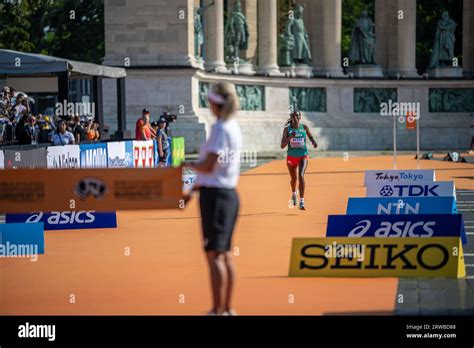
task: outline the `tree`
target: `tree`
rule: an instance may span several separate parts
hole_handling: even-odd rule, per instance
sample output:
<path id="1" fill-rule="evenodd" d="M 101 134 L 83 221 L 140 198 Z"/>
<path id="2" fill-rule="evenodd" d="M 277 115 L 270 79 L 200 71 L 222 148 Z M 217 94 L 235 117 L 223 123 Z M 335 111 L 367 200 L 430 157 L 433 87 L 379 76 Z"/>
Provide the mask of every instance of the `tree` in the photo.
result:
<path id="1" fill-rule="evenodd" d="M 104 11 L 103 0 L 24 0 L 4 2 L 0 7 L 0 47 L 25 52 L 31 52 L 96 63 L 101 63 L 104 55 Z"/>

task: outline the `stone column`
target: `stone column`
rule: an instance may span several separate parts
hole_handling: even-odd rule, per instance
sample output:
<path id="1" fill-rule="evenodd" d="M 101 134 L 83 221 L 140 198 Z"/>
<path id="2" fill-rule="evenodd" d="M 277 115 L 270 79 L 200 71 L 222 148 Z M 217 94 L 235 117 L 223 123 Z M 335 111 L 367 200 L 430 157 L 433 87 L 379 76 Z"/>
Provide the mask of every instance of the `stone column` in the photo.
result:
<path id="1" fill-rule="evenodd" d="M 304 17 L 306 27 L 310 40 L 314 70 L 315 76 L 334 77 L 345 77 L 341 65 L 341 48 L 342 26 L 342 0 L 304 0 L 299 2 L 305 5 L 305 13 Z"/>
<path id="2" fill-rule="evenodd" d="M 258 0 L 258 73 L 267 76 L 281 76 L 278 64 L 277 39 L 278 31 L 277 26 L 278 22 L 277 17 L 277 0 Z"/>
<path id="3" fill-rule="evenodd" d="M 376 63 L 381 65 L 384 71 L 384 74 L 390 77 L 411 78 L 415 78 L 419 77 L 416 68 L 416 1 L 410 0 L 375 0 L 376 45 Z"/>
<path id="4" fill-rule="evenodd" d="M 468 78 L 474 78 L 474 0 L 464 0 L 463 11 L 463 60 L 464 76 Z"/>
<path id="5" fill-rule="evenodd" d="M 316 40 L 320 40 L 320 43 L 312 42 L 320 49 L 319 54 L 322 58 L 318 60 L 318 55 L 312 57 L 315 64 L 315 76 L 340 77 L 345 77 L 341 65 L 341 49 L 342 27 L 342 0 L 316 0 L 316 2 L 320 2 L 320 12 L 313 14 L 316 15 L 316 22 L 320 22 L 322 23 L 319 34 Z"/>
<path id="6" fill-rule="evenodd" d="M 205 10 L 204 15 L 204 26 L 205 38 L 204 49 L 205 53 L 204 57 L 205 61 L 205 69 L 208 71 L 213 71 L 219 73 L 228 73 L 224 60 L 224 0 L 205 0 L 204 5 L 214 4 Z"/>

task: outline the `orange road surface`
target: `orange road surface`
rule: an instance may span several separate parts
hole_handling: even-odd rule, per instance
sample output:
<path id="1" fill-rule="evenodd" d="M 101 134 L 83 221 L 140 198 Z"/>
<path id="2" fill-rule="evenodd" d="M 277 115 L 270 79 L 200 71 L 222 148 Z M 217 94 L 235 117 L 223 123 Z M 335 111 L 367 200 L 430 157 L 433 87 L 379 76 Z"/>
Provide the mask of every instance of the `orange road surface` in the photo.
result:
<path id="1" fill-rule="evenodd" d="M 45 253 L 35 262 L 25 259 L 0 259 L 0 315 L 203 315 L 211 306 L 209 281 L 202 245 L 197 201 L 193 200 L 184 211 L 148 211 L 118 212 L 118 229 L 55 231 L 45 231 Z M 328 214 L 344 214 L 348 197 L 364 197 L 363 171 L 371 169 L 391 169 L 392 157 L 350 157 L 345 161 L 342 155 L 338 158 L 312 159 L 306 175 L 307 189 L 305 201 L 307 208 L 304 212 L 289 208 L 290 188 L 285 161 L 275 161 L 249 171 L 242 175 L 239 187 L 242 206 L 234 239 L 237 273 L 234 306 L 241 315 L 312 315 L 335 314 L 390 314 L 394 311 L 398 280 L 393 278 L 362 279 L 348 278 L 288 278 L 288 271 L 292 237 L 324 237 Z M 455 180 L 457 189 L 474 189 L 474 165 L 436 161 L 421 161 L 422 169 L 437 169 L 437 180 Z M 397 169 L 415 169 L 416 163 L 412 156 L 399 156 Z"/>

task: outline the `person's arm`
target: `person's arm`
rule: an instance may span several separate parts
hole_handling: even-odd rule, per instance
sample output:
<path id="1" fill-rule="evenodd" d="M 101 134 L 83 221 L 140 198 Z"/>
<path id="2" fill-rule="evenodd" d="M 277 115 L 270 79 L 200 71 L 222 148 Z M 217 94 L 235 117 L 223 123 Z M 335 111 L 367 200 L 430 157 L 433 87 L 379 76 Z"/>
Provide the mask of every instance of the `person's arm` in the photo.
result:
<path id="1" fill-rule="evenodd" d="M 200 162 L 186 164 L 184 165 L 198 172 L 205 174 L 212 173 L 219 157 L 220 156 L 216 153 L 209 153 L 204 160 Z"/>
<path id="2" fill-rule="evenodd" d="M 290 141 L 295 135 L 295 133 L 293 133 L 290 135 L 288 135 L 288 128 L 285 128 L 283 131 L 283 133 L 281 143 L 281 149 L 283 149 L 288 145 Z"/>
<path id="3" fill-rule="evenodd" d="M 312 135 L 311 131 L 309 129 L 306 125 L 303 125 L 304 128 L 308 137 L 308 138 L 311 142 L 315 149 L 318 146 L 315 140 Z"/>

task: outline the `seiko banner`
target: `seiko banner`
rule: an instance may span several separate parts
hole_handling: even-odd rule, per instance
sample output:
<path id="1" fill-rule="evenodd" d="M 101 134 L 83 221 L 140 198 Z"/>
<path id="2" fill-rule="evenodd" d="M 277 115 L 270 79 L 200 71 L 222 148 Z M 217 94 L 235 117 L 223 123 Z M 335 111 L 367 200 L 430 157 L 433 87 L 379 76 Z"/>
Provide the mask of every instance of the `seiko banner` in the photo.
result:
<path id="1" fill-rule="evenodd" d="M 108 163 L 108 168 L 133 168 L 133 141 L 123 141 L 121 142 L 111 142 L 107 143 Z"/>
<path id="2" fill-rule="evenodd" d="M 133 141 L 133 156 L 134 168 L 154 168 L 154 144 L 152 139 L 148 141 Z"/>
<path id="3" fill-rule="evenodd" d="M 380 183 L 371 183 L 366 189 L 366 197 L 444 197 L 455 197 L 455 186 L 454 182 L 443 182 L 439 181 L 437 182 L 420 182 L 419 184 L 407 183 L 398 183 L 394 184 Z"/>
<path id="4" fill-rule="evenodd" d="M 37 254 L 44 254 L 44 232 L 43 223 L 28 224 L 22 223 L 16 223 L 14 224 L 0 224 L 0 259 L 3 257 L 26 257 Z"/>
<path id="5" fill-rule="evenodd" d="M 463 278 L 466 274 L 463 249 L 458 237 L 437 237 L 433 238 L 294 238 L 292 244 L 289 275 L 291 277 L 439 277 Z"/>
<path id="6" fill-rule="evenodd" d="M 48 213 L 40 212 L 34 212 L 30 214 L 6 214 L 6 223 L 33 223 L 44 222 L 44 230 L 58 230 L 81 229 L 117 228 L 116 212 L 110 212 L 82 211 L 57 211 Z"/>
<path id="7" fill-rule="evenodd" d="M 47 168 L 52 169 L 73 169 L 80 168 L 80 149 L 79 145 L 65 145 L 63 146 L 52 146 L 47 148 Z"/>
<path id="8" fill-rule="evenodd" d="M 81 168 L 107 168 L 108 161 L 107 154 L 107 144 L 103 143 L 99 143 L 95 144 L 88 144 L 80 145 L 80 162 Z"/>
<path id="9" fill-rule="evenodd" d="M 409 238 L 422 237 L 426 238 L 435 237 L 462 237 L 464 245 L 467 241 L 464 229 L 463 219 L 461 214 L 439 214 L 435 215 L 328 215 L 327 237 L 378 237 L 383 238 L 390 237 L 394 238 L 401 237 L 411 237 Z"/>
<path id="10" fill-rule="evenodd" d="M 370 170 L 365 172 L 364 186 L 368 186 L 370 182 L 371 183 L 379 183 L 377 182 L 389 183 L 408 182 L 412 183 L 427 182 L 436 181 L 435 176 L 435 170 Z"/>
<path id="11" fill-rule="evenodd" d="M 391 197 L 382 197 L 372 198 L 349 198 L 346 213 L 348 215 L 393 215 L 416 214 L 455 214 L 458 213 L 454 197 Z"/>
<path id="12" fill-rule="evenodd" d="M 35 148 L 37 149 L 25 150 L 5 150 L 4 153 L 5 158 L 4 163 L 6 169 L 12 169 L 23 168 L 32 169 L 43 168 L 47 168 L 46 148 Z"/>

